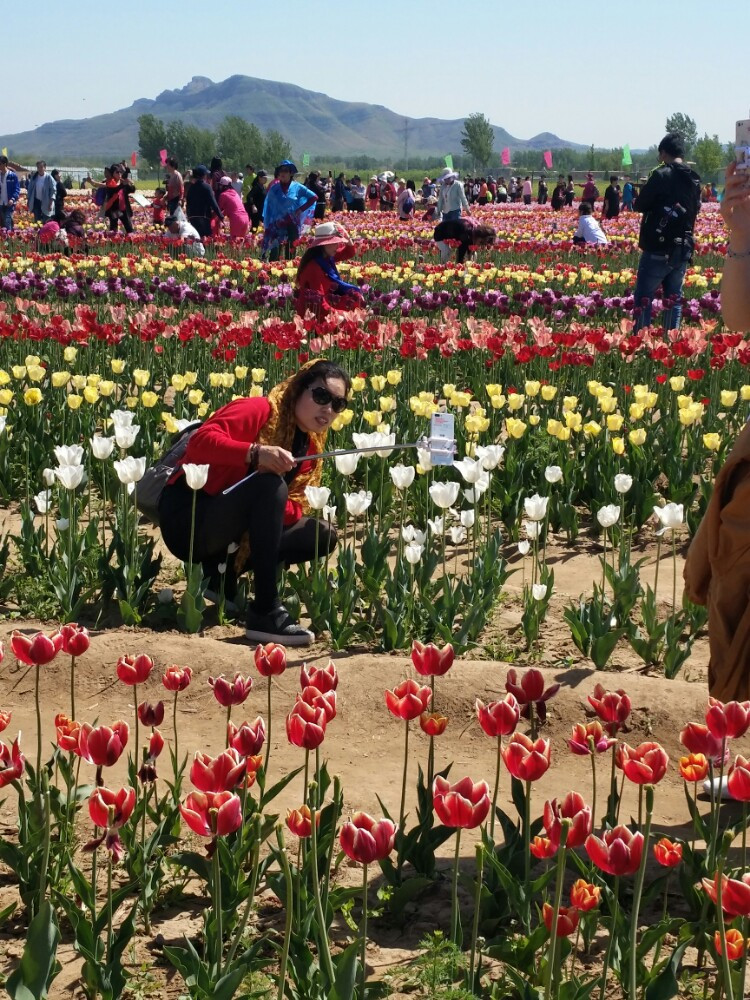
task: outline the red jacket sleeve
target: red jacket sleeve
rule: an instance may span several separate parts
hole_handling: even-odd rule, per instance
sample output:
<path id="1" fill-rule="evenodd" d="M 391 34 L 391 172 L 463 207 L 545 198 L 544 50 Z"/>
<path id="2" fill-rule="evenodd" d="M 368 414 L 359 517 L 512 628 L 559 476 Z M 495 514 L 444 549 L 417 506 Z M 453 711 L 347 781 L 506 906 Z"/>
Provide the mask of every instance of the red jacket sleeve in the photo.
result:
<path id="1" fill-rule="evenodd" d="M 202 464 L 236 465 L 245 466 L 248 447 L 254 443 L 270 415 L 270 405 L 264 397 L 242 398 L 233 401 L 217 410 L 191 437 L 184 461 Z"/>

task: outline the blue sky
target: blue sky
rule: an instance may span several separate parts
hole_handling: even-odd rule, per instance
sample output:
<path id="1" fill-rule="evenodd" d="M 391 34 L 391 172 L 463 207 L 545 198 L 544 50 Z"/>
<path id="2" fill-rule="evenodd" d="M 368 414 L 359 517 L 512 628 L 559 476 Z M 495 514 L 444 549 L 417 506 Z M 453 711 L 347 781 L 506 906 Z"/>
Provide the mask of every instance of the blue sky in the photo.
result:
<path id="1" fill-rule="evenodd" d="M 750 74 L 747 59 L 750 5 L 746 0 L 631 0 L 611 7 L 546 0 L 520 4 L 475 0 L 463 4 L 441 0 L 378 0 L 315 4 L 291 0 L 282 5 L 240 0 L 211 5 L 191 0 L 156 3 L 134 0 L 111 7 L 84 7 L 38 0 L 30 5 L 8 4 L 3 9 L 3 93 L 0 103 L 0 133 L 14 133 L 57 119 L 87 117 L 128 106 L 136 99 L 183 86 L 196 74 L 220 81 L 235 73 L 292 83 L 339 98 L 381 104 L 407 116 L 457 118 L 479 111 L 520 139 L 548 130 L 572 141 L 606 147 L 629 143 L 632 148 L 646 147 L 660 140 L 667 114 L 680 110 L 695 118 L 700 132 L 717 133 L 723 141 L 734 137 L 734 119 L 750 117 Z"/>

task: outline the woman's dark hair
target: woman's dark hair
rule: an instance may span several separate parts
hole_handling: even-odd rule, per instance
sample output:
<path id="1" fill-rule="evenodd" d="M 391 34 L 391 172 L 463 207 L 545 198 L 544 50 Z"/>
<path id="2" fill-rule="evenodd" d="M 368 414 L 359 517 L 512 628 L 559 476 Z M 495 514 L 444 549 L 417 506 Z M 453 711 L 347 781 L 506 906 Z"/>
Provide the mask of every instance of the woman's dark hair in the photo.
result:
<path id="1" fill-rule="evenodd" d="M 472 235 L 472 242 L 476 244 L 483 243 L 493 243 L 496 237 L 496 232 L 492 227 L 485 225 L 475 226 Z"/>
<path id="2" fill-rule="evenodd" d="M 573 180 L 573 176 L 572 174 L 568 174 L 567 177 L 568 181 L 572 182 Z"/>
<path id="3" fill-rule="evenodd" d="M 321 257 L 323 253 L 322 247 L 319 246 L 315 247 L 309 247 L 303 255 L 298 266 L 296 279 L 298 282 L 304 270 L 311 261 Z"/>
<path id="4" fill-rule="evenodd" d="M 85 222 L 85 213 L 80 209 L 74 209 L 70 214 L 69 219 L 76 224 L 81 225 Z"/>
<path id="5" fill-rule="evenodd" d="M 166 163 L 174 169 L 178 169 L 178 161 L 176 157 L 172 156 L 167 157 Z"/>
<path id="6" fill-rule="evenodd" d="M 110 172 L 113 176 L 116 173 L 123 174 L 123 166 L 119 163 L 115 163 L 110 166 Z"/>
<path id="7" fill-rule="evenodd" d="M 209 170 L 212 174 L 215 171 L 223 169 L 222 160 L 218 157 L 213 157 L 210 164 Z"/>
<path id="8" fill-rule="evenodd" d="M 580 215 L 591 215 L 593 210 L 590 202 L 584 201 L 579 204 L 578 210 Z"/>
<path id="9" fill-rule="evenodd" d="M 345 386 L 345 396 L 349 393 L 351 386 L 351 379 L 347 372 L 336 363 L 326 360 L 320 360 L 312 365 L 299 371 L 290 381 L 281 401 L 279 409 L 280 423 L 284 427 L 292 418 L 296 404 L 303 393 L 316 382 L 320 380 L 325 381 L 332 378 L 341 379 Z"/>
<path id="10" fill-rule="evenodd" d="M 406 183 L 406 189 L 410 190 L 413 192 L 417 191 L 416 190 L 415 183 L 413 180 L 409 179 Z"/>

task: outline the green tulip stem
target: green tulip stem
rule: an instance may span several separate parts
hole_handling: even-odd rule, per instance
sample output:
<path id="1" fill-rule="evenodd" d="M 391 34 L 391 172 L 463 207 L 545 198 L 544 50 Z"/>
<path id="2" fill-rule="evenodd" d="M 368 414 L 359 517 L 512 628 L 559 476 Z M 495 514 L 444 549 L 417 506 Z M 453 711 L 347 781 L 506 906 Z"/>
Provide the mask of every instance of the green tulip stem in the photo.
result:
<path id="1" fill-rule="evenodd" d="M 483 874 L 484 854 L 484 848 L 482 842 L 475 846 L 477 876 L 476 874 L 476 888 L 474 905 L 469 972 L 469 988 L 473 993 L 474 989 L 476 955 L 476 947 L 478 935 Z"/>
<path id="2" fill-rule="evenodd" d="M 630 971 L 629 994 L 630 1000 L 637 1000 L 638 985 L 637 980 L 637 973 L 638 957 L 637 952 L 638 930 L 638 922 L 641 899 L 644 884 L 649 848 L 649 844 L 654 802 L 654 786 L 649 784 L 640 788 L 645 788 L 646 815 L 641 862 L 636 878 L 630 922 Z"/>
<path id="3" fill-rule="evenodd" d="M 499 789 L 501 766 L 502 740 L 501 734 L 497 740 L 497 755 L 495 779 L 492 804 L 492 810 L 490 824 L 490 839 L 494 842 L 494 829 L 496 818 L 497 801 Z"/>
<path id="4" fill-rule="evenodd" d="M 335 981 L 335 975 L 331 957 L 327 929 L 325 923 L 321 894 L 321 890 L 318 867 L 317 822 L 317 787 L 311 797 L 310 813 L 311 817 L 311 849 L 310 853 L 312 866 L 313 886 L 315 901 L 315 908 L 318 925 L 319 935 L 318 943 L 320 957 L 331 987 Z"/>
<path id="5" fill-rule="evenodd" d="M 367 924 L 368 894 L 368 866 L 365 862 L 363 865 L 363 887 L 361 937 L 360 1000 L 365 1000 L 366 966 Z"/>
<path id="6" fill-rule="evenodd" d="M 291 870 L 284 846 L 282 827 L 277 827 L 276 833 L 279 850 L 279 857 L 286 888 L 285 901 L 285 918 L 284 941 L 279 966 L 277 1000 L 284 1000 L 286 981 L 286 972 L 290 948 L 292 929 L 294 906 L 293 894 L 294 890 Z"/>
<path id="7" fill-rule="evenodd" d="M 271 734 L 272 730 L 271 711 L 272 700 L 271 689 L 271 683 L 272 679 L 270 673 L 267 679 L 267 722 L 266 747 L 263 767 L 264 773 L 264 777 L 267 783 L 271 743 Z"/>
<path id="8" fill-rule="evenodd" d="M 619 876 L 615 876 L 613 889 L 614 903 L 610 933 L 601 974 L 599 1000 L 606 1000 L 607 978 L 613 951 L 619 913 Z"/>
<path id="9" fill-rule="evenodd" d="M 565 871 L 566 855 L 566 845 L 570 824 L 570 820 L 563 820 L 561 828 L 557 859 L 556 883 L 547 962 L 545 992 L 545 1000 L 551 1000 L 554 980 L 558 978 L 556 972 L 557 932 L 562 896 Z"/>
<path id="10" fill-rule="evenodd" d="M 221 867 L 218 844 L 214 844 L 212 889 L 213 893 L 213 909 L 216 925 L 215 936 L 215 965 L 216 981 L 220 980 L 223 952 L 223 923 L 221 881 Z"/>
<path id="11" fill-rule="evenodd" d="M 717 908 L 717 916 L 721 945 L 721 962 L 724 991 L 727 1000 L 734 1000 L 731 972 L 727 950 L 726 931 L 722 901 L 722 885 L 725 856 L 722 851 L 716 876 Z M 740 981 L 743 989 L 744 989 L 744 981 Z"/>
<path id="12" fill-rule="evenodd" d="M 460 849 L 461 827 L 456 828 L 456 838 L 452 882 L 451 913 L 451 940 L 457 946 L 459 945 L 458 936 L 459 915 L 458 900 L 458 879 L 460 860 Z"/>

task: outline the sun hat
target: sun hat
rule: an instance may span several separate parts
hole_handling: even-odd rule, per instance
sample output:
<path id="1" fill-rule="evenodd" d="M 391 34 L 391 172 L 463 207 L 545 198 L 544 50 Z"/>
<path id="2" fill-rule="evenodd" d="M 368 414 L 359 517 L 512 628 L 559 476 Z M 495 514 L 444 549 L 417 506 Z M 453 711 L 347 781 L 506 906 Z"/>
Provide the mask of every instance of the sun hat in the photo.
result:
<path id="1" fill-rule="evenodd" d="M 204 164 L 199 164 L 193 168 L 192 173 L 193 177 L 200 177 L 208 175 L 208 169 Z"/>
<path id="2" fill-rule="evenodd" d="M 377 175 L 372 175 L 370 179 L 372 181 L 376 181 L 378 180 Z"/>
<path id="3" fill-rule="evenodd" d="M 314 247 L 330 245 L 343 245 L 349 241 L 349 236 L 345 229 L 333 222 L 329 222 L 321 224 L 315 228 L 310 246 Z"/>
<path id="4" fill-rule="evenodd" d="M 224 175 L 219 180 L 219 187 L 226 187 L 231 186 L 232 182 L 231 177 Z"/>
<path id="5" fill-rule="evenodd" d="M 275 168 L 275 174 L 277 175 L 281 170 L 285 169 L 290 171 L 293 176 L 299 173 L 299 172 L 296 166 L 291 160 L 285 159 Z"/>
<path id="6" fill-rule="evenodd" d="M 438 182 L 442 182 L 458 178 L 458 173 L 450 168 L 446 167 L 438 177 Z"/>

